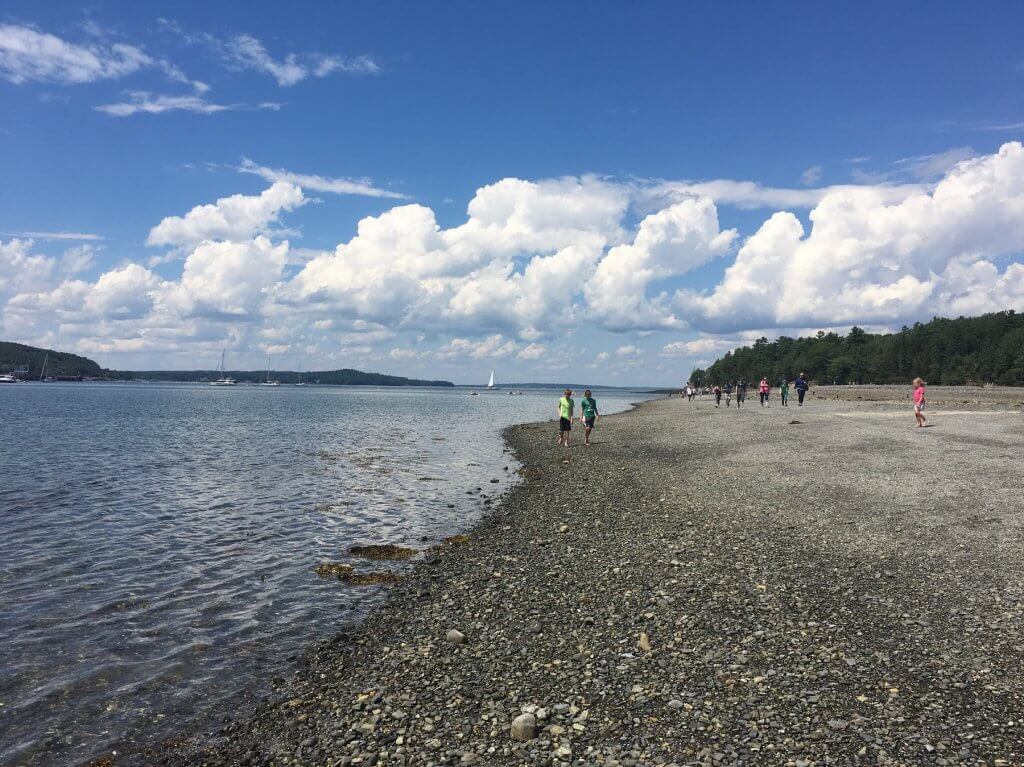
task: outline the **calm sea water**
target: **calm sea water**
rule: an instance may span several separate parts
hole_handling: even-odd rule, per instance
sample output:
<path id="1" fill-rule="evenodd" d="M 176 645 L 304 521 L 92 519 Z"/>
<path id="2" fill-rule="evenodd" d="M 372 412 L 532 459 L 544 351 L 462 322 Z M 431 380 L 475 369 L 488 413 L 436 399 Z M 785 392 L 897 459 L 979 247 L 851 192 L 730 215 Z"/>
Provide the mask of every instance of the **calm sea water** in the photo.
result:
<path id="1" fill-rule="evenodd" d="M 354 588 L 317 577 L 311 570 L 320 561 L 346 561 L 347 548 L 356 543 L 394 542 L 421 548 L 474 522 L 484 510 L 480 493 L 497 496 L 514 481 L 514 468 L 499 439 L 504 425 L 553 418 L 558 392 L 486 393 L 471 397 L 466 389 L 278 388 L 127 384 L 21 384 L 0 386 L 0 765 L 75 765 L 104 753 L 179 732 L 193 721 L 213 716 L 238 694 L 261 691 L 310 641 L 324 638 L 357 619 L 384 595 L 378 588 Z M 622 410 L 645 394 L 594 391 L 603 412 Z"/>

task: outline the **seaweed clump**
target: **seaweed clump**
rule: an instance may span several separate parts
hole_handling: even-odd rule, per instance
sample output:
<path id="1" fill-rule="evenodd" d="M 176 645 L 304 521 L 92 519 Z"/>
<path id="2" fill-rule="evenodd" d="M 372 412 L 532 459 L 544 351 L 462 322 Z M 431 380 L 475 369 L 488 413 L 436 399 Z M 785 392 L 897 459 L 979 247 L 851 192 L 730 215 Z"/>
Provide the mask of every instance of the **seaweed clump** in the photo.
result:
<path id="1" fill-rule="evenodd" d="M 339 577 L 339 578 L 352 573 L 353 569 L 351 565 L 340 563 L 322 563 L 315 568 L 316 574 L 324 578 Z"/>
<path id="2" fill-rule="evenodd" d="M 414 557 L 419 552 L 415 549 L 391 544 L 384 544 L 380 545 L 360 545 L 354 546 L 349 549 L 350 554 L 363 558 L 377 560 L 405 560 Z"/>

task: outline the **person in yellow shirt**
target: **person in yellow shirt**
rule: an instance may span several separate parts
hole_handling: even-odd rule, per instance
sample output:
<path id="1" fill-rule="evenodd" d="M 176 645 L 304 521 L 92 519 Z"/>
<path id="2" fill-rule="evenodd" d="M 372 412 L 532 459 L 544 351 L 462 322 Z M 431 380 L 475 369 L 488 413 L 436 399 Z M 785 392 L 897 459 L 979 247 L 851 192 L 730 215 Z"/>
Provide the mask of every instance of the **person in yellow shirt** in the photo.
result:
<path id="1" fill-rule="evenodd" d="M 571 389 L 565 389 L 563 396 L 558 402 L 559 428 L 559 435 L 557 444 L 568 448 L 570 447 L 570 437 L 572 421 L 575 407 Z"/>

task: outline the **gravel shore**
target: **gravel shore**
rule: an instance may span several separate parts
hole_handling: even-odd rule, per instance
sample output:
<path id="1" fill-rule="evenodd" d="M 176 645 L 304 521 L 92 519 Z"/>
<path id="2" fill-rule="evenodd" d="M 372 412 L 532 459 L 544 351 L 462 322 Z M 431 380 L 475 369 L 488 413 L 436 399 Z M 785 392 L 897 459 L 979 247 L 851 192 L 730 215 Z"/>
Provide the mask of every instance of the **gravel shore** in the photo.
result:
<path id="1" fill-rule="evenodd" d="M 824 765 L 1024 765 L 1024 579 L 1022 575 L 1024 418 L 1014 406 L 965 408 L 947 402 L 928 411 L 934 427 L 918 430 L 899 390 L 893 402 L 834 399 L 818 388 L 804 407 L 714 407 L 710 398 L 657 400 L 602 420 L 592 447 L 556 448 L 553 422 L 515 427 L 506 434 L 526 476 L 466 537 L 428 552 L 360 627 L 310 651 L 300 675 L 277 685 L 272 697 L 206 738 L 152 758 L 167 765 Z"/>

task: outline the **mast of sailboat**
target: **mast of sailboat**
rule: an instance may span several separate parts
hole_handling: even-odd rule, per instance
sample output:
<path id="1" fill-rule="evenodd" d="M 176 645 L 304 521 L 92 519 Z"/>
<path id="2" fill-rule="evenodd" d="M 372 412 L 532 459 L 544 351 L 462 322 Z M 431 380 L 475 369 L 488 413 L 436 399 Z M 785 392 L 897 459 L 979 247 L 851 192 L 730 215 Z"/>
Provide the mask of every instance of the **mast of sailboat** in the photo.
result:
<path id="1" fill-rule="evenodd" d="M 48 358 L 48 352 L 44 355 L 44 360 L 39 380 L 42 381 L 44 380 Z"/>
<path id="2" fill-rule="evenodd" d="M 270 362 L 271 358 L 269 353 L 268 355 L 267 364 L 266 382 L 270 384 Z"/>

